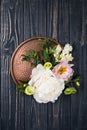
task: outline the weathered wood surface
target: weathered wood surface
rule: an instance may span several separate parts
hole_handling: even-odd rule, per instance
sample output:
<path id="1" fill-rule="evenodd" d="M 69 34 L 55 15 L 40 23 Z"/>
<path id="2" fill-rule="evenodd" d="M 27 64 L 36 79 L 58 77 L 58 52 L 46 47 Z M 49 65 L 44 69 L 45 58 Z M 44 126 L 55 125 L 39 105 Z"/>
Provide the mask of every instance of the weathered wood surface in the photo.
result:
<path id="1" fill-rule="evenodd" d="M 1 27 L 1 31 L 0 35 L 1 41 L 0 47 L 1 51 L 0 57 L 1 69 L 1 76 L 0 99 L 0 117 L 1 115 L 0 122 L 0 129 L 3 130 L 87 130 L 87 42 L 87 0 L 1 0 L 1 5 L 0 7 L 1 19 L 0 23 Z M 17 46 L 21 42 L 27 39 L 33 36 L 45 36 L 50 37 L 59 41 L 63 45 L 69 41 L 74 47 L 74 56 L 76 57 L 75 62 L 75 66 L 77 70 L 81 75 L 81 84 L 80 91 L 75 95 L 69 96 L 61 95 L 58 100 L 55 104 L 50 103 L 46 104 L 40 104 L 36 103 L 32 97 L 25 96 L 21 93 L 17 92 L 16 87 L 10 75 L 10 60 L 13 52 Z"/>

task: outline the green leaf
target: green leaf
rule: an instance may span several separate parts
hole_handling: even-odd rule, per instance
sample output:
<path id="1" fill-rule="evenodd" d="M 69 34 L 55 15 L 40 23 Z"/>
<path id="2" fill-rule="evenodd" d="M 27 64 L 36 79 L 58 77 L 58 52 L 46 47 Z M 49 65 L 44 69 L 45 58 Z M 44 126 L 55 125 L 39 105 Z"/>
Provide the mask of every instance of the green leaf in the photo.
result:
<path id="1" fill-rule="evenodd" d="M 50 47 L 53 41 L 53 40 L 46 38 L 41 42 L 40 42 L 42 46 L 42 48 Z"/>
<path id="2" fill-rule="evenodd" d="M 49 54 L 47 53 L 45 49 L 44 49 L 42 53 L 42 56 L 44 63 L 47 62 L 51 61 L 50 60 Z"/>
<path id="3" fill-rule="evenodd" d="M 51 45 L 53 42 L 53 40 L 48 39 L 50 38 L 45 38 L 44 41 L 43 39 L 41 43 L 42 47 L 42 48 L 40 52 L 36 52 L 33 50 L 27 50 L 25 55 L 22 55 L 22 60 L 25 61 L 30 61 L 30 63 L 32 58 L 33 60 L 34 61 L 30 64 L 35 65 L 36 65 L 40 63 L 43 64 L 46 62 L 50 62 L 54 63 L 55 62 L 53 56 L 52 58 L 53 51 L 53 47 L 51 47 Z"/>
<path id="4" fill-rule="evenodd" d="M 27 83 L 23 83 L 18 86 L 17 87 L 18 91 L 23 92 L 25 91 L 25 88 L 29 85 Z"/>
<path id="5" fill-rule="evenodd" d="M 75 76 L 73 80 L 75 81 L 75 82 L 80 80 L 80 75 L 76 76 Z"/>
<path id="6" fill-rule="evenodd" d="M 79 87 L 80 85 L 80 81 L 79 83 L 80 77 L 80 75 L 76 76 L 75 76 L 73 80 L 74 84 Z"/>
<path id="7" fill-rule="evenodd" d="M 31 51 L 27 50 L 26 51 L 26 55 L 29 56 L 31 55 Z"/>
<path id="8" fill-rule="evenodd" d="M 38 54 L 34 60 L 34 64 L 35 66 L 39 64 L 40 62 Z"/>
<path id="9" fill-rule="evenodd" d="M 52 47 L 49 47 L 49 54 L 52 54 L 53 52 L 53 51 Z"/>
<path id="10" fill-rule="evenodd" d="M 22 57 L 22 61 L 29 61 L 30 58 L 29 57 L 25 55 L 21 55 Z"/>
<path id="11" fill-rule="evenodd" d="M 23 84 L 27 84 L 29 81 L 30 80 L 26 81 L 19 80 L 19 82 L 21 82 Z"/>
<path id="12" fill-rule="evenodd" d="M 46 46 L 46 50 L 45 48 L 47 55 L 49 52 L 49 50 Z"/>
<path id="13" fill-rule="evenodd" d="M 77 91 L 74 87 L 69 87 L 65 89 L 64 92 L 65 95 L 75 94 Z"/>

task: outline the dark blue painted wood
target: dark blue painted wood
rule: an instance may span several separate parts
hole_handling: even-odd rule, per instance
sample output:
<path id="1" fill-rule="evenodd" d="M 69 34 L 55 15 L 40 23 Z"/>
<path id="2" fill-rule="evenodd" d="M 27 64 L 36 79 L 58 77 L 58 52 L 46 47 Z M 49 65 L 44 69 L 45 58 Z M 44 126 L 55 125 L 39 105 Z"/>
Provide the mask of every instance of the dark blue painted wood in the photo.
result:
<path id="1" fill-rule="evenodd" d="M 87 92 L 87 85 L 86 87 L 87 82 L 86 77 L 87 79 L 87 43 L 86 45 L 87 37 L 87 0 L 1 0 L 1 4 L 0 8 L 1 18 L 0 24 L 1 30 L 0 39 L 1 37 L 1 42 L 0 46 L 1 52 L 0 59 L 1 67 L 1 74 L 0 101 L 0 129 L 3 130 L 87 130 Z M 46 104 L 39 104 L 31 97 L 25 96 L 21 93 L 17 92 L 16 86 L 14 84 L 10 74 L 10 61 L 12 54 L 15 49 L 20 43 L 28 38 L 33 36 L 45 36 L 50 37 L 59 41 L 63 45 L 69 41 L 74 47 L 74 54 L 75 58 L 74 65 L 75 63 L 75 68 L 81 75 L 81 84 L 80 91 L 76 95 L 70 96 L 65 96 L 63 93 L 56 102 L 55 104 L 50 103 Z"/>
<path id="2" fill-rule="evenodd" d="M 75 50 L 74 49 L 74 54 L 76 57 L 75 65 L 78 67 L 76 67 L 77 73 L 78 71 L 81 75 L 81 86 L 80 90 L 77 95 L 72 96 L 71 99 L 71 130 L 86 130 L 87 128 L 86 122 L 87 118 L 87 114 L 86 110 L 87 106 L 87 96 L 86 92 L 87 90 L 86 85 L 87 79 L 86 81 L 87 73 L 87 57 L 86 59 L 87 55 L 87 45 L 86 43 L 87 39 L 86 35 L 87 37 L 87 22 L 86 24 L 87 16 L 87 8 L 86 10 L 87 5 L 87 1 L 83 0 L 84 1 L 79 1 L 79 4 L 76 4 L 76 1 L 72 1 L 70 4 L 70 42 L 73 43 Z"/>

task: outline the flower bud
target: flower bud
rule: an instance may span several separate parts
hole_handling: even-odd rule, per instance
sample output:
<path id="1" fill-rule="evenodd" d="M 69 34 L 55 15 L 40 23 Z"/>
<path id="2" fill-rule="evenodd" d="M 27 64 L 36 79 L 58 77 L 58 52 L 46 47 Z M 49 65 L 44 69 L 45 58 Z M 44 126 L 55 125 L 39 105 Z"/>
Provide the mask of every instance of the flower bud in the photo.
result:
<path id="1" fill-rule="evenodd" d="M 77 81 L 75 82 L 78 87 L 80 86 L 80 83 Z"/>

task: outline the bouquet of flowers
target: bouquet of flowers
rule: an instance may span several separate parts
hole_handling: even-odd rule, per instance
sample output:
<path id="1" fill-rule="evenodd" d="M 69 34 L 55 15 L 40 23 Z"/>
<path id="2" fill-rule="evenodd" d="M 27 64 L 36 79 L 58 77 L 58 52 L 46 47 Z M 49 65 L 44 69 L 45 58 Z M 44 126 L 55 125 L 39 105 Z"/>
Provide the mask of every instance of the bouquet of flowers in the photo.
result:
<path id="1" fill-rule="evenodd" d="M 72 53 L 73 47 L 69 44 L 67 42 L 63 48 L 60 44 L 56 45 L 53 45 L 53 41 L 47 38 L 40 43 L 39 43 L 41 46 L 41 50 L 37 52 L 33 50 L 28 50 L 26 51 L 26 55 L 22 55 L 22 60 L 25 61 L 25 60 L 31 62 L 31 64 L 33 67 L 32 72 L 30 78 L 30 80 L 26 82 L 25 81 L 21 81 L 21 83 L 18 87 L 18 90 L 25 93 L 27 95 L 33 95 L 34 98 L 37 102 L 42 103 L 55 102 L 62 93 L 62 92 L 66 95 L 75 94 L 77 91 L 80 85 L 79 79 L 80 81 L 80 77 L 79 75 L 75 76 L 74 74 L 74 70 L 73 68 L 74 64 L 70 63 L 72 62 L 74 58 L 72 55 Z"/>

